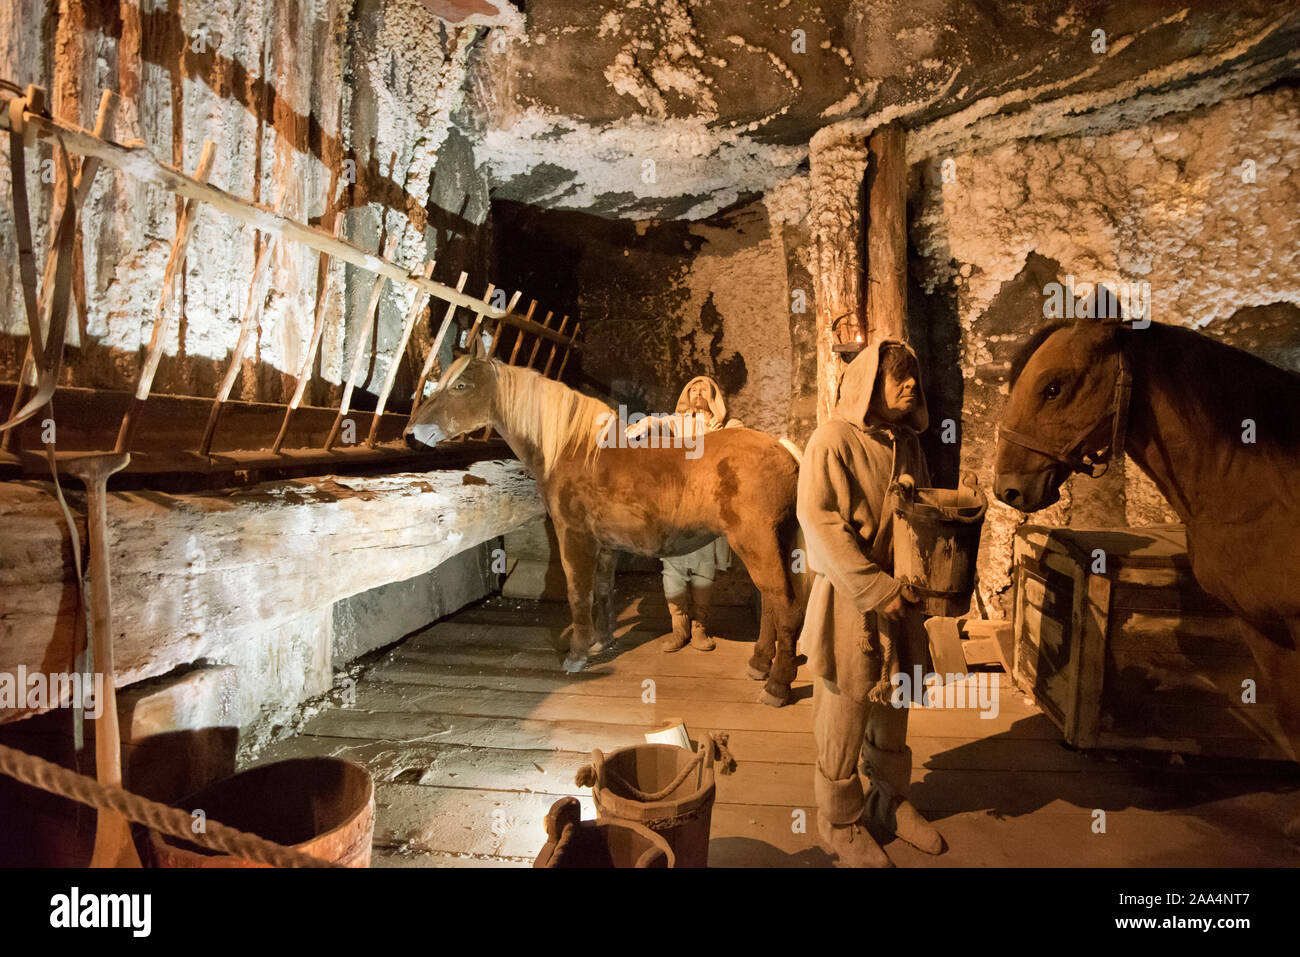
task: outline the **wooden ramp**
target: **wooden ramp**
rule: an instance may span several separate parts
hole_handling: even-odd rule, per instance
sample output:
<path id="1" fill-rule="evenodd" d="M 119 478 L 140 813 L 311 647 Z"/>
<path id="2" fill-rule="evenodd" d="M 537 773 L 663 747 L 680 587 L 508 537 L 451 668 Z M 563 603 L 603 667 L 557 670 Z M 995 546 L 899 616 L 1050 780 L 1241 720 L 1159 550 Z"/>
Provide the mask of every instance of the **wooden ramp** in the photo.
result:
<path id="1" fill-rule="evenodd" d="M 315 713 L 300 736 L 266 748 L 261 760 L 328 754 L 363 763 L 375 777 L 378 794 L 374 866 L 528 866 L 545 841 L 542 823 L 547 809 L 562 794 L 580 797 L 586 818 L 595 817 L 589 791 L 574 786 L 574 774 L 592 750 L 641 743 L 644 732 L 682 718 L 694 739 L 710 730 L 727 731 L 739 769 L 719 779 L 710 850 L 711 866 L 828 866 L 831 862 L 818 845 L 814 804 L 811 684 L 801 672 L 793 704 L 776 711 L 756 702 L 760 684 L 743 677 L 756 624 L 748 606 L 718 607 L 719 648 L 712 653 L 661 654 L 656 639 L 669 625 L 655 576 L 630 575 L 619 578 L 619 645 L 580 675 L 564 675 L 549 641 L 568 624 L 567 607 L 558 604 L 493 598 L 438 623 L 373 660 L 357 681 L 355 703 Z M 1300 778 L 1288 768 L 1261 763 L 1224 770 L 1222 764 L 1159 766 L 1151 759 L 1086 754 L 1067 750 L 1053 724 L 996 672 L 997 713 L 984 718 L 976 707 L 912 711 L 913 801 L 945 834 L 951 850 L 933 859 L 895 840 L 885 848 L 898 866 L 1294 866 L 1300 858 L 1280 837 L 1284 823 L 1300 810 Z"/>

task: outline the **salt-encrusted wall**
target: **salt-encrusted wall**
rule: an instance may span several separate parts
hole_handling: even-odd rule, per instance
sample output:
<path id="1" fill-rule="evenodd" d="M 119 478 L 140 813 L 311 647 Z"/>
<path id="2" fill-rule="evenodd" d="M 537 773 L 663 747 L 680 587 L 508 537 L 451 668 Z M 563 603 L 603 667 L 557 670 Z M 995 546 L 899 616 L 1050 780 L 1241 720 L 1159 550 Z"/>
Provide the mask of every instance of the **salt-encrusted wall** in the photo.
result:
<path id="1" fill-rule="evenodd" d="M 812 385 L 801 344 L 814 320 L 803 220 L 807 209 L 806 178 L 792 181 L 770 204 L 755 200 L 698 222 L 637 222 L 541 209 L 505 202 L 495 204 L 493 218 L 499 281 L 509 289 L 522 288 L 546 301 L 573 303 L 583 322 L 582 384 L 631 411 L 671 412 L 686 381 L 699 374 L 714 376 L 728 395 L 729 413 L 755 428 L 777 435 L 798 435 L 810 412 L 795 401 L 792 386 Z"/>
<path id="2" fill-rule="evenodd" d="M 488 191 L 468 143 L 450 128 L 482 25 L 444 23 L 418 0 L 264 0 L 95 3 L 88 0 L 23 0 L 0 9 L 0 77 L 49 89 L 53 113 L 91 127 L 102 88 L 122 95 L 112 137 L 122 142 L 142 140 L 158 158 L 193 173 L 206 138 L 217 144 L 212 184 L 329 229 L 340 210 L 347 216 L 346 237 L 375 251 L 396 235 L 398 261 L 413 268 L 436 256 L 436 277 L 454 283 L 462 268 L 472 273 L 471 293 L 486 283 Z M 172 194 L 107 169 L 98 175 L 83 212 L 87 312 L 83 329 L 73 329 L 64 380 L 80 385 L 128 388 L 136 376 L 179 212 Z M 210 395 L 224 373 L 245 308 L 255 259 L 264 241 L 234 221 L 201 206 L 183 275 L 177 283 L 166 353 L 154 386 L 157 392 Z M 311 331 L 317 295 L 318 254 L 289 243 L 275 247 L 256 341 L 245 360 L 235 398 L 282 401 L 291 393 Z M 307 401 L 329 402 L 352 359 L 374 275 L 335 263 L 317 379 Z M 0 376 L 15 378 L 26 331 L 13 244 L 7 159 L 0 169 Z M 370 341 L 357 406 L 374 405 L 363 390 L 379 391 L 412 294 L 409 287 L 388 287 L 381 301 L 378 351 Z M 37 248 L 47 244 L 53 185 L 39 178 L 49 146 L 28 162 Z M 407 362 L 397 382 L 397 398 L 413 386 L 415 369 Z M 413 349 L 423 352 L 431 338 L 421 325 Z"/>
<path id="3" fill-rule="evenodd" d="M 999 367 L 1043 320 L 1044 287 L 1072 275 L 1078 282 L 1150 283 L 1151 319 L 1194 328 L 1300 372 L 1300 157 L 1300 90 L 1285 86 L 1107 135 L 1019 141 L 991 150 L 952 156 L 947 178 L 940 158 L 919 168 L 912 213 L 913 270 L 932 293 L 952 299 L 962 335 L 960 401 L 961 466 L 976 470 L 986 488 L 991 485 L 997 421 L 1008 389 Z M 1133 465 L 1097 481 L 1076 477 L 1066 483 L 1061 502 L 1031 519 L 1038 522 L 1080 525 L 1148 524 L 1176 519 L 1154 487 Z M 1025 517 L 995 502 L 985 527 L 980 587 L 996 609 L 1007 610 L 1012 533 Z"/>

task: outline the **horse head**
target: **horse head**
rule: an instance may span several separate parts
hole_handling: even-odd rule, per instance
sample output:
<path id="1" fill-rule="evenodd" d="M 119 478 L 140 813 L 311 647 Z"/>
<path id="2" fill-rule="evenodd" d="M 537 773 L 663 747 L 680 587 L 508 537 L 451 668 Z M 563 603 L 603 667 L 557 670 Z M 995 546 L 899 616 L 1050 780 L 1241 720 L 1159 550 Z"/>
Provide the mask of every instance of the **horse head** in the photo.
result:
<path id="1" fill-rule="evenodd" d="M 452 362 L 428 399 L 416 408 L 404 433 L 405 440 L 411 448 L 434 447 L 443 440 L 492 425 L 496 387 L 496 376 L 493 360 L 487 358 L 477 339 L 471 352 L 458 357 Z"/>
<path id="2" fill-rule="evenodd" d="M 1103 472 L 1112 455 L 1122 453 L 1124 421 L 1128 406 L 1129 373 L 1121 345 L 1119 323 L 1085 320 L 1070 324 L 1051 324 L 1034 335 L 1012 363 L 1010 392 L 999 426 L 995 470 L 995 495 L 1003 502 L 1025 512 L 1034 512 L 1058 501 L 1061 483 L 1074 471 L 1097 476 Z"/>

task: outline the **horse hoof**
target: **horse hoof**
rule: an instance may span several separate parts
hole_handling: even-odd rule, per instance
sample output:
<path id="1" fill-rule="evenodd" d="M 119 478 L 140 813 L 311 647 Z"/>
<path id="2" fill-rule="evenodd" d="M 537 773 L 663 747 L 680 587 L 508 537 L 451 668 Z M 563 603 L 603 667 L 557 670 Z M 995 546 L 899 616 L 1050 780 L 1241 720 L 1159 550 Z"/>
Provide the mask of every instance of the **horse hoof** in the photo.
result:
<path id="1" fill-rule="evenodd" d="M 597 655 L 605 652 L 614 650 L 617 644 L 617 640 L 612 638 L 607 641 L 598 641 L 590 646 L 589 652 L 593 655 Z"/>
<path id="2" fill-rule="evenodd" d="M 563 670 L 568 673 L 578 673 L 585 669 L 587 662 L 587 658 L 575 659 L 571 657 L 565 657 L 563 664 Z"/>
<path id="3" fill-rule="evenodd" d="M 787 702 L 788 698 L 788 694 L 779 697 L 770 693 L 767 689 L 763 689 L 758 698 L 759 702 L 770 707 L 777 708 L 783 707 Z"/>
<path id="4" fill-rule="evenodd" d="M 767 679 L 768 675 L 767 671 L 760 670 L 752 665 L 747 665 L 746 672 L 748 679 L 764 681 Z"/>

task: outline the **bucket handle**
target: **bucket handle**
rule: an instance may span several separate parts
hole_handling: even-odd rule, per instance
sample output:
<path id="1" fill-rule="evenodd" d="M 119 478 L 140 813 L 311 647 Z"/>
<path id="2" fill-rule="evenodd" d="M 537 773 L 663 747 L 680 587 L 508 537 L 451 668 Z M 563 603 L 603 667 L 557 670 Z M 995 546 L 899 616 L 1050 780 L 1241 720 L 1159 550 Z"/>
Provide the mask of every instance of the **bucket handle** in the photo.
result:
<path id="1" fill-rule="evenodd" d="M 736 762 L 728 748 L 729 735 L 725 732 L 711 732 L 696 751 L 693 758 L 677 775 L 669 785 L 655 792 L 643 792 L 616 774 L 619 787 L 643 802 L 653 802 L 661 800 L 678 788 L 698 766 L 703 765 L 704 778 L 702 786 L 712 783 L 716 760 L 716 772 L 727 776 L 735 770 Z M 575 775 L 575 784 L 580 787 L 606 788 L 607 772 L 603 753 L 598 749 L 592 749 L 592 764 L 582 766 Z"/>

